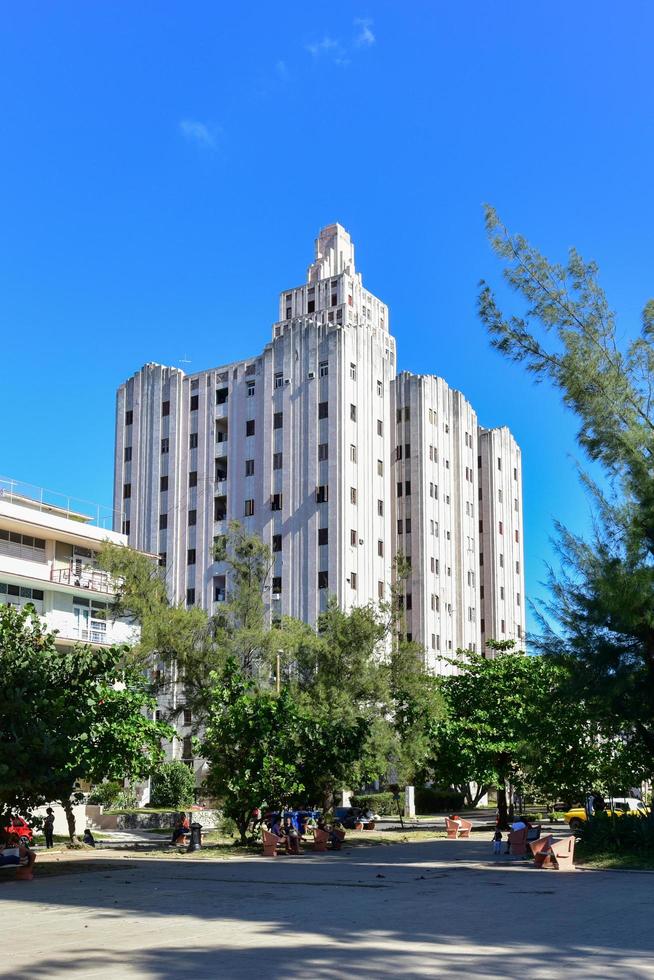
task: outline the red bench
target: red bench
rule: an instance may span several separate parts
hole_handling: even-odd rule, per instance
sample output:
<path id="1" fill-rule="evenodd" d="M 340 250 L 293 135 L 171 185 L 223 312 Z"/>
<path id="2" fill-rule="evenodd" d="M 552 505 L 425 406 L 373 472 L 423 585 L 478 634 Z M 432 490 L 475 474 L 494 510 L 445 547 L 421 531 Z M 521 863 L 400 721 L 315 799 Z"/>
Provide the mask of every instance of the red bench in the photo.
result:
<path id="1" fill-rule="evenodd" d="M 445 823 L 448 839 L 469 838 L 472 827 L 472 822 L 461 818 L 455 820 L 445 817 Z"/>

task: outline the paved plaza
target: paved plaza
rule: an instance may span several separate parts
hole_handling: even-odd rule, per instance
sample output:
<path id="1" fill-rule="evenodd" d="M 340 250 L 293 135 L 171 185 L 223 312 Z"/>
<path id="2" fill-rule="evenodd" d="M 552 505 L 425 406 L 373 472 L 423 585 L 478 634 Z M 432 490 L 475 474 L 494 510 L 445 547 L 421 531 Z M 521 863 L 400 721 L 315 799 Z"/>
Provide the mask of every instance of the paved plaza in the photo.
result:
<path id="1" fill-rule="evenodd" d="M 306 978 L 517 977 L 542 980 L 566 976 L 578 979 L 654 977 L 654 875 L 622 872 L 547 872 L 504 859 L 494 864 L 489 842 L 436 840 L 429 843 L 352 848 L 341 853 L 305 854 L 299 858 L 239 858 L 211 860 L 191 855 L 178 860 L 159 857 L 105 861 L 98 856 L 90 870 L 76 871 L 66 861 L 67 874 L 45 875 L 31 883 L 5 882 L 0 885 L 4 930 L 0 976 L 20 980 L 44 980 L 55 977 L 116 978 Z"/>

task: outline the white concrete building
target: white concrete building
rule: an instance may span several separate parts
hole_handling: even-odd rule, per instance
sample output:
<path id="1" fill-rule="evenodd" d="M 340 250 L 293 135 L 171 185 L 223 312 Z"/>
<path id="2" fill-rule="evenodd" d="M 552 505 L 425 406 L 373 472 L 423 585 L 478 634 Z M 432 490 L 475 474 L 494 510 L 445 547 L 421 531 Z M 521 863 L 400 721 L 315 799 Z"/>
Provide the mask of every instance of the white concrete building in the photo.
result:
<path id="1" fill-rule="evenodd" d="M 526 616 L 524 557 L 521 451 L 507 426 L 493 429 L 480 429 L 478 457 L 480 517 L 480 631 L 483 643 L 488 639 L 515 641 L 517 649 L 524 649 Z"/>
<path id="2" fill-rule="evenodd" d="M 293 615 L 313 624 L 331 594 L 345 607 L 377 600 L 386 590 L 391 574 L 391 448 L 390 385 L 395 372 L 395 342 L 389 334 L 388 307 L 366 290 L 355 268 L 353 244 L 342 226 L 333 225 L 321 231 L 305 284 L 282 291 L 272 340 L 257 357 L 188 376 L 177 369 L 149 363 L 117 390 L 115 508 L 125 512 L 123 529 L 134 547 L 159 553 L 166 566 L 170 599 L 200 604 L 211 613 L 227 594 L 226 568 L 213 560 L 215 538 L 226 531 L 228 521 L 236 518 L 270 545 L 274 558 L 269 597 L 272 614 Z"/>
<path id="3" fill-rule="evenodd" d="M 64 647 L 80 642 L 96 646 L 131 643 L 138 639 L 138 629 L 132 624 L 112 618 L 111 605 L 115 597 L 115 589 L 108 574 L 98 568 L 95 559 L 104 541 L 127 545 L 127 537 L 101 525 L 102 519 L 97 510 L 95 515 L 84 512 L 69 499 L 13 480 L 0 478 L 0 603 L 21 606 L 31 602 L 48 629 L 58 631 L 57 646 Z"/>
<path id="4" fill-rule="evenodd" d="M 114 509 L 125 513 L 122 527 L 133 547 L 161 555 L 171 599 L 215 611 L 229 589 L 225 567 L 213 561 L 214 541 L 234 518 L 269 544 L 275 560 L 267 603 L 272 616 L 285 613 L 313 624 L 331 593 L 344 608 L 387 597 L 395 553 L 411 557 L 412 573 L 405 591 L 406 632 L 424 646 L 429 667 L 441 673 L 456 669 L 446 662 L 460 648 L 481 651 L 488 637 L 524 639 L 524 591 L 521 481 L 511 488 L 511 508 L 517 498 L 518 510 L 505 514 L 510 489 L 488 476 L 487 454 L 503 458 L 503 478 L 519 468 L 519 451 L 507 429 L 484 431 L 467 399 L 441 378 L 396 372 L 396 352 L 386 305 L 366 290 L 355 266 L 354 249 L 348 233 L 337 223 L 321 230 L 305 284 L 282 291 L 271 340 L 257 356 L 190 375 L 176 368 L 149 363 L 118 388 L 117 398 Z M 509 604 L 508 583 L 499 564 L 507 534 L 511 537 L 511 560 L 516 571 Z M 483 579 L 497 555 L 497 573 Z"/>
<path id="5" fill-rule="evenodd" d="M 393 464 L 395 551 L 411 558 L 411 575 L 406 584 L 404 600 L 407 636 L 425 646 L 427 664 L 437 673 L 449 673 L 455 669 L 447 660 L 455 657 L 457 649 L 480 651 L 477 510 L 477 416 L 461 393 L 450 388 L 442 378 L 402 373 L 394 380 L 392 402 L 396 428 L 395 450 Z"/>

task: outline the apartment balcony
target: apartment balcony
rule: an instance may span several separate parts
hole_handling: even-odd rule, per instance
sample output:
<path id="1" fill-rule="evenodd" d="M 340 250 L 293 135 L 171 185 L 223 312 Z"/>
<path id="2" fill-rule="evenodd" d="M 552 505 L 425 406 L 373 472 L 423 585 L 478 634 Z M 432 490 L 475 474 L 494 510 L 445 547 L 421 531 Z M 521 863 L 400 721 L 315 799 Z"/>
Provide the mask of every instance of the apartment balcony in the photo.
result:
<path id="1" fill-rule="evenodd" d="M 116 588 L 107 572 L 90 566 L 81 566 L 77 563 L 72 563 L 68 568 L 52 568 L 50 578 L 53 583 L 111 595 L 115 594 Z"/>

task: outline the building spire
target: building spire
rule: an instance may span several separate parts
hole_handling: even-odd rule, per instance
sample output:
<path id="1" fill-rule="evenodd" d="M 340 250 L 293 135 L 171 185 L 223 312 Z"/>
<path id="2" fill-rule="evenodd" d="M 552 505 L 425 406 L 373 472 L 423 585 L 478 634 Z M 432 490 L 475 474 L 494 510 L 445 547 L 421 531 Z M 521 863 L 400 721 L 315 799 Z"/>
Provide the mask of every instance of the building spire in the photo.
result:
<path id="1" fill-rule="evenodd" d="M 355 275 L 354 246 L 348 233 L 340 224 L 336 223 L 322 228 L 315 242 L 315 261 L 308 267 L 307 282 L 312 283 L 345 272 L 353 276 Z"/>

